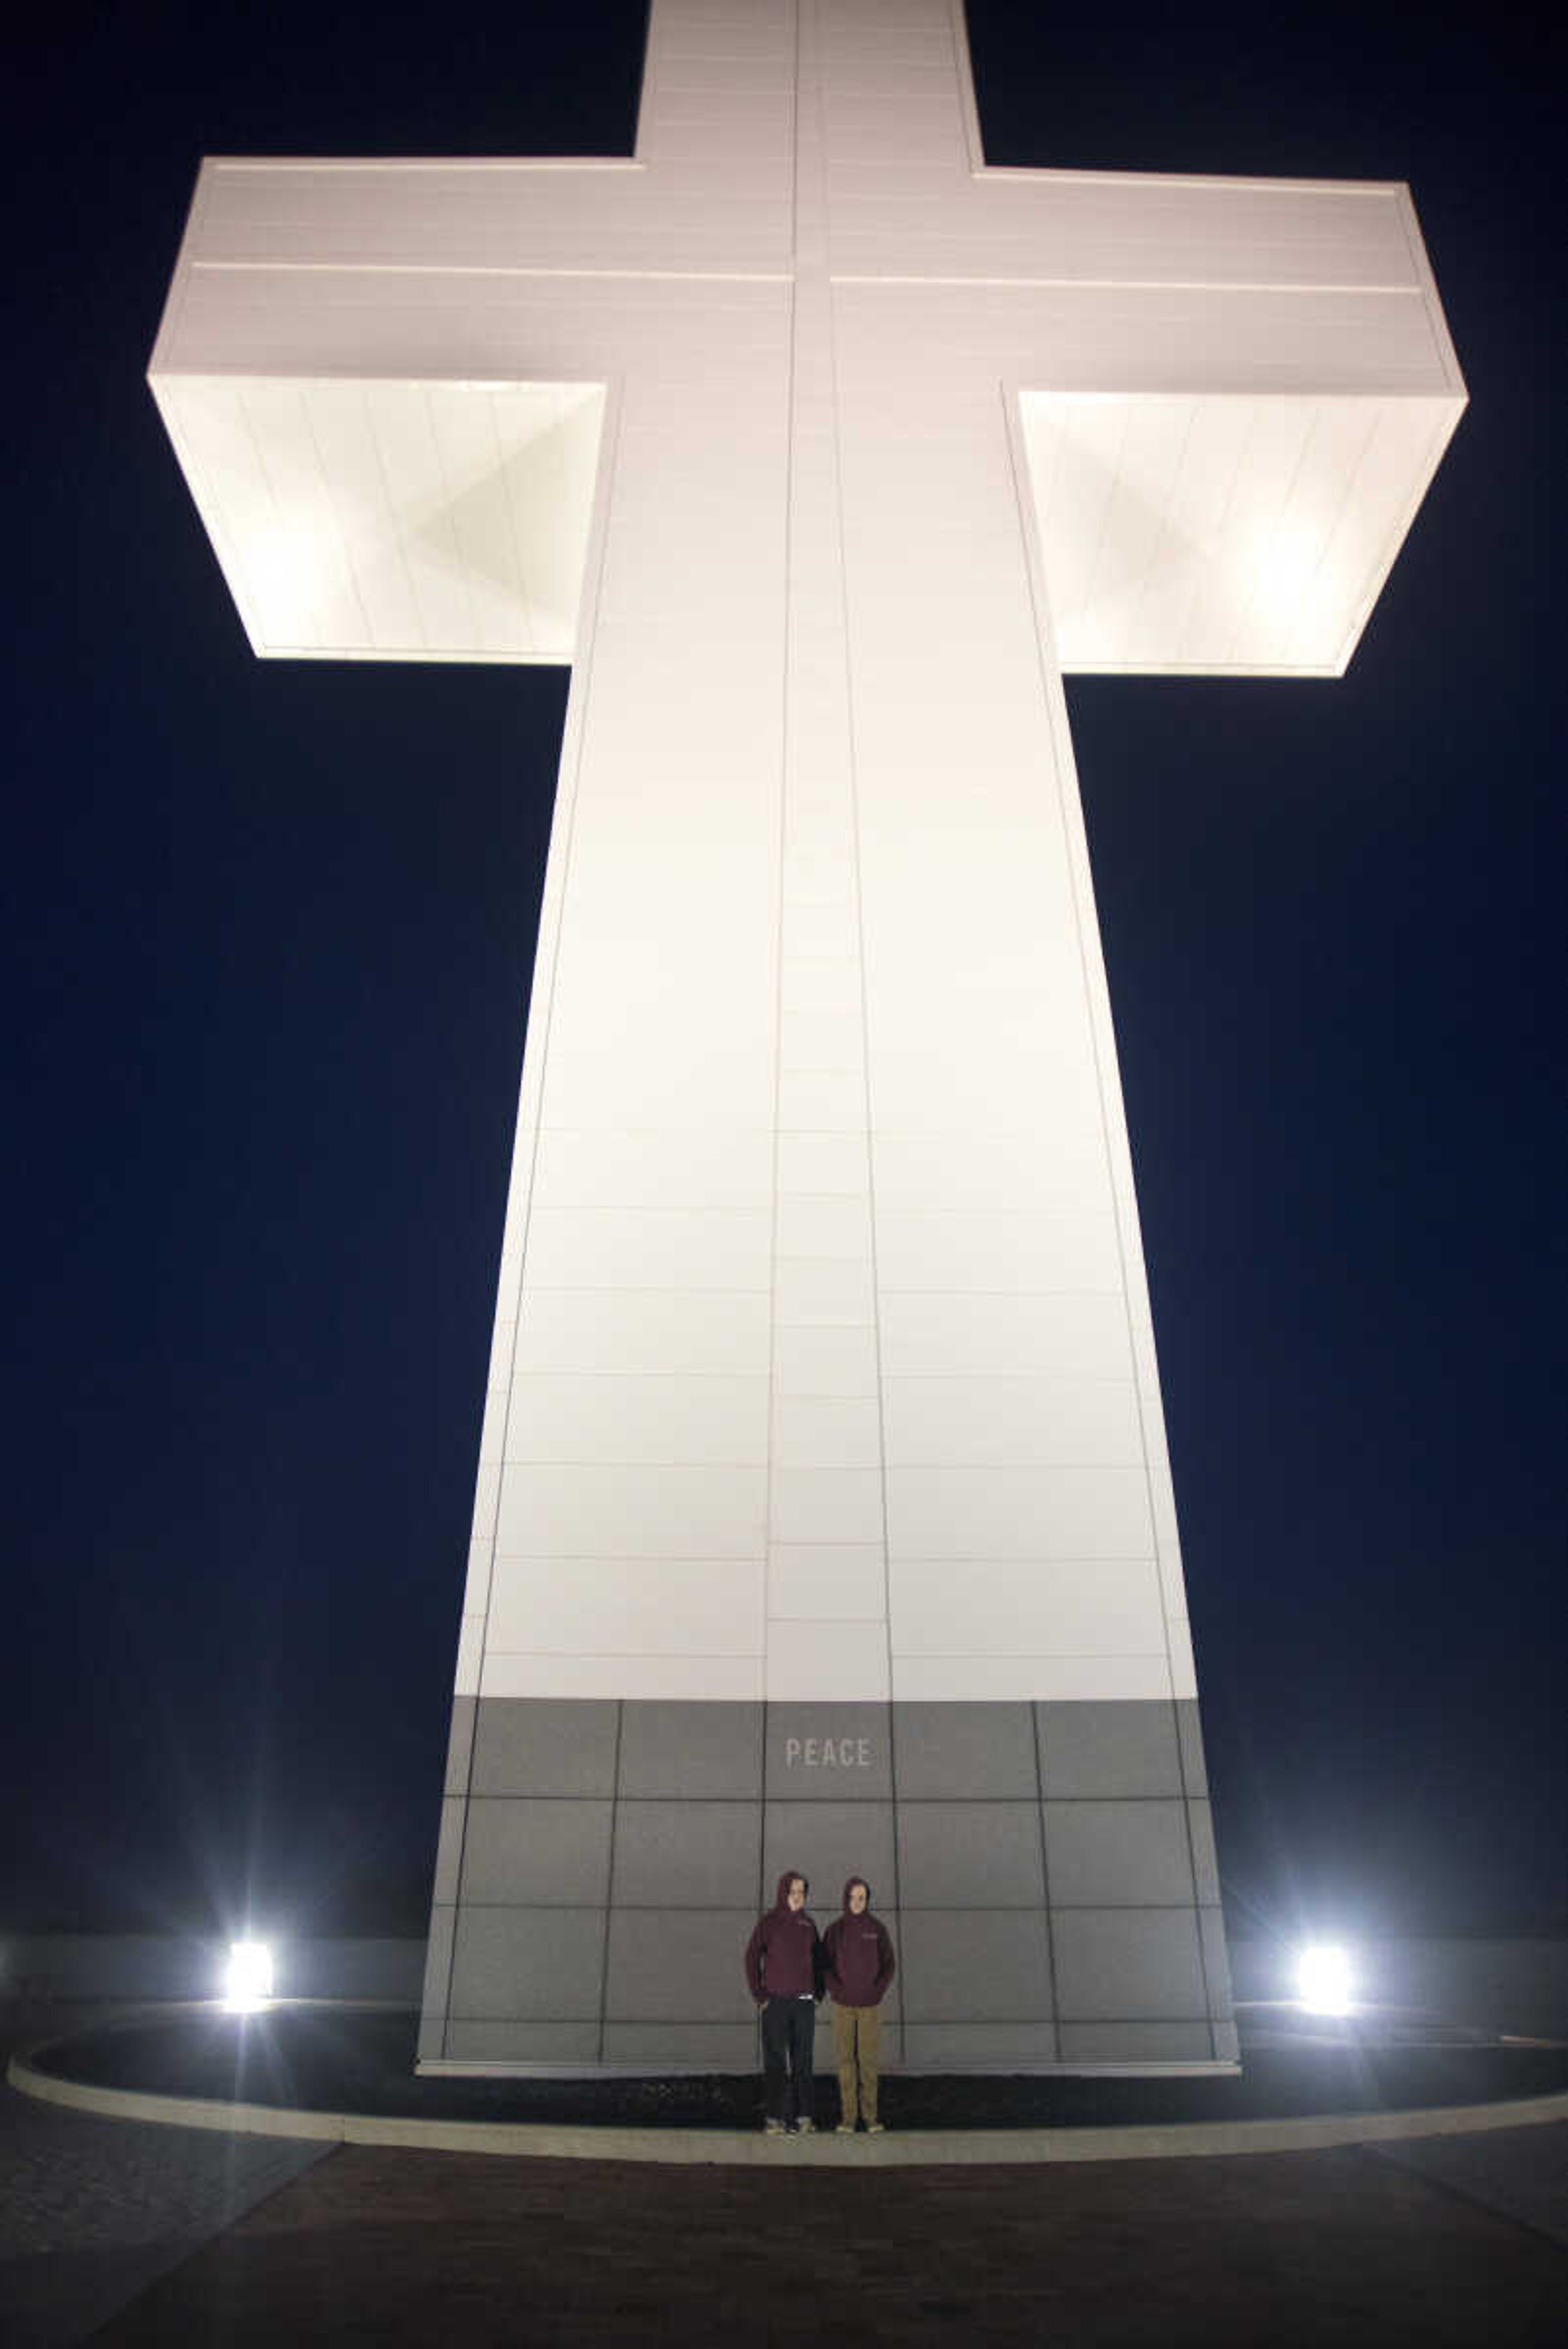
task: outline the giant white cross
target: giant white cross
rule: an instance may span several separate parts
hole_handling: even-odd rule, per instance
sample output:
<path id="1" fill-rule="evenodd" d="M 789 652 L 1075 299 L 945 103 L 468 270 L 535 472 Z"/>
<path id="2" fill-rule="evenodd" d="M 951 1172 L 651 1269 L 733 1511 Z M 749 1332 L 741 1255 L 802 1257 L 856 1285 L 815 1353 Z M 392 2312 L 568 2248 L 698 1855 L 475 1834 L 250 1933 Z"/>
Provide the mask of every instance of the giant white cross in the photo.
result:
<path id="1" fill-rule="evenodd" d="M 574 669 L 527 1040 L 457 1688 L 489 1697 L 1134 1699 L 1190 1694 L 1193 1669 L 1126 1128 L 1062 688 L 1063 669 L 1334 675 L 1343 669 L 1465 398 L 1405 188 L 988 169 L 981 154 L 959 0 L 653 0 L 637 150 L 630 160 L 208 161 L 151 367 L 155 392 L 255 650 L 273 657 L 571 662 Z"/>

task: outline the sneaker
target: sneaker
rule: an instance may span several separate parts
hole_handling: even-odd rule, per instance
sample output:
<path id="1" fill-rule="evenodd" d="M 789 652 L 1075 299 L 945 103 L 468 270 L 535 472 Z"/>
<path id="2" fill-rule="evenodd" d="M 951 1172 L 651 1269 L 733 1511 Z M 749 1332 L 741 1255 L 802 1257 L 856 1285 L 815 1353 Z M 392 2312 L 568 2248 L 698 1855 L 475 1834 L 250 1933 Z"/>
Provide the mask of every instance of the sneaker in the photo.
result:
<path id="1" fill-rule="evenodd" d="M 838 2135 L 854 2135 L 856 2131 L 856 2124 L 849 2120 L 843 2120 L 836 2127 L 835 2133 Z"/>
<path id="2" fill-rule="evenodd" d="M 765 2120 L 763 2125 L 764 2134 L 771 2135 L 781 2135 L 785 2133 L 784 2125 L 781 2119 L 770 2117 Z"/>
<path id="3" fill-rule="evenodd" d="M 873 2120 L 867 2123 L 867 2134 L 871 2135 L 886 2133 L 886 2126 L 878 2121 Z"/>
<path id="4" fill-rule="evenodd" d="M 802 2116 L 796 2122 L 796 2133 L 801 2134 L 809 2134 L 814 2132 L 815 2125 L 814 2119 L 809 2116 Z"/>

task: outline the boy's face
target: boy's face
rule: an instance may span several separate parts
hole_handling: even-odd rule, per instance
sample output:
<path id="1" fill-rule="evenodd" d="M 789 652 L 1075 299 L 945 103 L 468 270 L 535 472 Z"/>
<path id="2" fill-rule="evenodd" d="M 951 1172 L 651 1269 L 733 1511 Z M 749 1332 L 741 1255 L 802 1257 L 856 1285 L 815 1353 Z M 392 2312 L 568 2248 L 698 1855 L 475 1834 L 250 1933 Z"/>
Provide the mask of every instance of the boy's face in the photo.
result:
<path id="1" fill-rule="evenodd" d="M 866 1885 L 858 1883 L 852 1887 L 849 1896 L 849 1907 L 851 1914 L 859 1915 L 865 1911 L 867 1904 L 867 1890 Z"/>
<path id="2" fill-rule="evenodd" d="M 786 1896 L 789 1909 L 793 1911 L 799 1911 L 804 1906 L 806 1891 L 805 1882 L 801 1877 L 795 1877 L 791 1879 Z"/>

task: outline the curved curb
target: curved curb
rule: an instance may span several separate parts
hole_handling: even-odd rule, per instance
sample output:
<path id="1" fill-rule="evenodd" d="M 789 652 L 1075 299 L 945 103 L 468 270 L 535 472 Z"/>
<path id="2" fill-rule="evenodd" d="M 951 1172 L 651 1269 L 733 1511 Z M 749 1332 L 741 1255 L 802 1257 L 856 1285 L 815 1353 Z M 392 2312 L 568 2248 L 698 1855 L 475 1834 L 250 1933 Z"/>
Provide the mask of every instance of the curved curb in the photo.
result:
<path id="1" fill-rule="evenodd" d="M 27 2058 L 43 2051 L 40 2044 L 11 2056 L 7 2084 L 30 2097 L 100 2116 L 166 2126 L 365 2146 L 522 2158 L 669 2163 L 677 2165 L 910 2167 L 1014 2165 L 1277 2153 L 1480 2132 L 1568 2120 L 1568 2092 L 1475 2106 L 1246 2121 L 1048 2129 L 917 2131 L 846 2141 L 830 2133 L 780 2139 L 748 2131 L 461 2121 L 364 2115 L 195 2099 L 96 2086 L 34 2070 Z"/>

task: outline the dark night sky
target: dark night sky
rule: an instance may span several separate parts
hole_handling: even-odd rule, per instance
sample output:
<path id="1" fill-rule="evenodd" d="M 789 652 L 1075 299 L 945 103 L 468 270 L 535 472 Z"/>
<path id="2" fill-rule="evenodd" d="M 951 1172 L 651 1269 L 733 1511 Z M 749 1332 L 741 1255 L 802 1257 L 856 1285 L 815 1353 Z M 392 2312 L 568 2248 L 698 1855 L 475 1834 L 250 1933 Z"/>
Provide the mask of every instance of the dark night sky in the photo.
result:
<path id="1" fill-rule="evenodd" d="M 243 1910 L 284 1931 L 421 1921 L 430 1869 L 521 1033 L 566 678 L 560 671 L 257 664 L 251 656 L 141 378 L 202 152 L 624 152 L 633 129 L 643 10 L 632 0 L 576 8 L 67 4 L 10 53 L 19 223 L 8 257 L 6 976 L 5 1700 L 0 1720 L 0 1923 L 223 1927 Z M 1343 683 L 1081 681 L 1069 688 L 1139 1178 L 1232 1930 L 1568 1922 L 1563 1513 L 1563 664 L 1553 585 L 1564 537 L 1557 142 L 1566 57 L 1542 11 L 1414 16 L 1403 5 L 1054 11 L 1033 0 L 971 0 L 977 76 L 993 161 L 1410 180 L 1473 402 Z"/>

